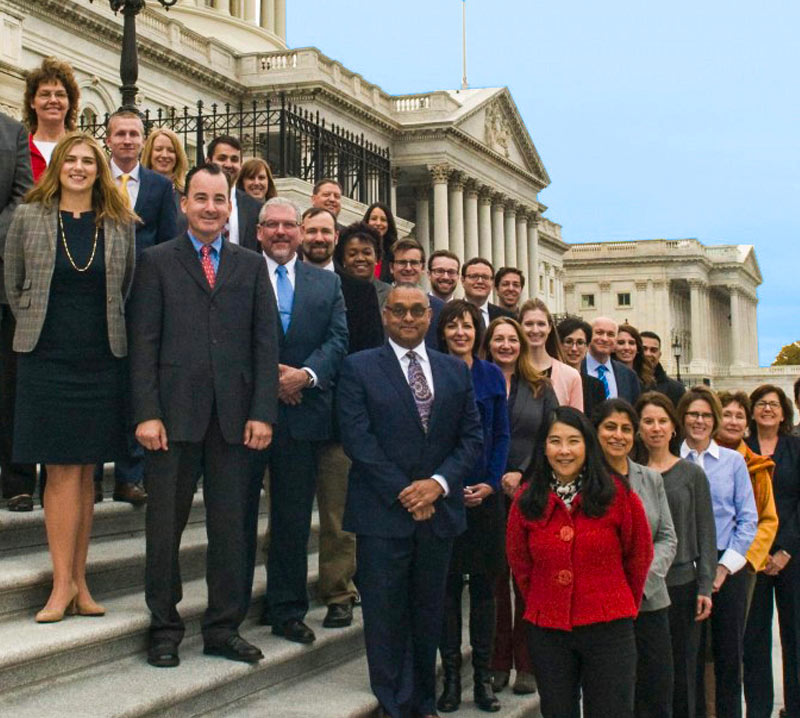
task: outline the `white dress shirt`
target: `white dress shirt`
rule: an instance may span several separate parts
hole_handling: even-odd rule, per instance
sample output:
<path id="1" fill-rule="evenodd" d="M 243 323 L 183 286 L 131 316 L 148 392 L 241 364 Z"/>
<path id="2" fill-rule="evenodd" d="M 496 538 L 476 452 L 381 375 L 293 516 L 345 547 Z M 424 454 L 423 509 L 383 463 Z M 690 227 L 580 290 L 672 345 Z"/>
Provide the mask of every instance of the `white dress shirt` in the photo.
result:
<path id="1" fill-rule="evenodd" d="M 121 189 L 121 174 L 129 174 L 127 186 L 127 191 L 130 201 L 131 208 L 135 208 L 140 188 L 140 169 L 141 165 L 137 162 L 136 166 L 128 173 L 124 173 L 115 163 L 113 159 L 110 162 L 110 166 L 115 185 Z"/>
<path id="2" fill-rule="evenodd" d="M 234 244 L 239 244 L 239 232 L 238 215 L 237 192 L 235 184 L 231 189 L 230 195 L 231 207 L 231 212 L 226 226 L 228 230 L 228 241 Z"/>
<path id="3" fill-rule="evenodd" d="M 485 329 L 489 327 L 490 321 L 488 306 L 489 306 L 489 299 L 487 298 L 485 302 L 478 308 L 483 320 Z"/>

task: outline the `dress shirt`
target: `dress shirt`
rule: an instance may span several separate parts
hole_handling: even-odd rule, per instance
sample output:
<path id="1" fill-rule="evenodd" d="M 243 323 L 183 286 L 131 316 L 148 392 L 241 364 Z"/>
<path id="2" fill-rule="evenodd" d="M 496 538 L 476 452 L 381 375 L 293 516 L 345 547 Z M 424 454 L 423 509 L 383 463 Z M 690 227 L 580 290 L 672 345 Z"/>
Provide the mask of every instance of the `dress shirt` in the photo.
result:
<path id="1" fill-rule="evenodd" d="M 485 328 L 488 328 L 490 323 L 489 310 L 488 311 L 489 303 L 489 298 L 478 308 L 483 320 Z"/>
<path id="2" fill-rule="evenodd" d="M 321 266 L 316 264 L 312 264 L 312 266 L 315 266 L 321 269 L 328 271 L 335 272 L 335 265 L 332 259 L 326 264 L 327 265 Z M 309 264 L 311 264 L 310 261 Z"/>
<path id="3" fill-rule="evenodd" d="M 607 370 L 605 374 L 609 389 L 609 398 L 614 398 L 618 397 L 618 389 L 611 359 L 609 356 L 603 364 Z M 597 368 L 602 364 L 592 356 L 591 352 L 587 352 L 586 357 L 586 363 L 587 373 L 592 376 L 601 380 L 600 375 Z"/>
<path id="4" fill-rule="evenodd" d="M 758 519 L 750 477 L 744 460 L 738 452 L 721 447 L 713 439 L 702 453 L 691 449 L 685 441 L 681 444 L 680 455 L 703 468 L 709 481 L 716 527 L 717 549 L 723 552 L 718 562 L 736 574 L 746 563 L 746 555 L 756 535 Z"/>
<path id="5" fill-rule="evenodd" d="M 115 184 L 119 189 L 121 186 L 121 175 L 125 174 L 129 175 L 127 186 L 127 191 L 130 201 L 130 205 L 132 209 L 135 207 L 140 187 L 140 169 L 141 165 L 137 162 L 136 166 L 128 173 L 123 172 L 112 159 L 110 162 L 110 167 Z"/>
<path id="6" fill-rule="evenodd" d="M 214 269 L 215 275 L 218 273 L 221 249 L 223 244 L 223 239 L 220 234 L 210 245 L 212 250 L 209 254 Z M 206 245 L 194 237 L 191 232 L 186 231 L 198 255 L 198 258 L 202 261 L 201 249 Z"/>
<path id="7" fill-rule="evenodd" d="M 410 350 L 400 346 L 391 339 L 387 339 L 389 344 L 396 356 L 400 365 L 404 377 L 408 382 L 408 373 L 410 360 L 406 354 L 410 351 L 414 351 L 418 362 L 422 370 L 431 393 L 432 400 L 435 395 L 433 378 L 429 359 L 424 341 L 416 347 Z M 440 475 L 436 474 L 430 477 L 439 483 L 443 490 L 443 496 L 448 496 L 449 492 L 448 484 L 445 478 Z"/>
<path id="8" fill-rule="evenodd" d="M 267 264 L 270 281 L 276 298 L 276 307 L 279 303 L 277 285 L 277 269 L 279 265 L 270 257 L 266 253 L 262 252 Z M 282 266 L 286 266 L 287 276 L 293 289 L 295 289 L 296 270 L 295 269 L 298 258 L 296 252 L 291 259 Z M 318 382 L 316 373 L 311 369 L 307 367 L 302 367 L 311 377 L 311 382 L 310 387 L 316 387 Z"/>
<path id="9" fill-rule="evenodd" d="M 52 154 L 58 142 L 52 142 L 36 140 L 32 140 L 47 164 L 48 166 L 51 160 Z"/>
<path id="10" fill-rule="evenodd" d="M 235 244 L 239 244 L 238 206 L 237 201 L 237 190 L 235 184 L 231 189 L 230 193 L 231 213 L 226 226 L 228 230 L 228 240 Z"/>

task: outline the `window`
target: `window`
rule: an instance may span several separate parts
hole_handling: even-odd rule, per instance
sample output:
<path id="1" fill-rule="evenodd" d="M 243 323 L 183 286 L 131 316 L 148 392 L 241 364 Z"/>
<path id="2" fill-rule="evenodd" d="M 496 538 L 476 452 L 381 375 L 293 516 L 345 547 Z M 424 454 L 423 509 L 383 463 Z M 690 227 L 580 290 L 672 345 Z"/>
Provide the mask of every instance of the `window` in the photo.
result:
<path id="1" fill-rule="evenodd" d="M 581 294 L 581 309 L 593 309 L 595 306 L 595 294 Z"/>
<path id="2" fill-rule="evenodd" d="M 549 282 L 549 295 L 552 296 L 555 294 L 555 288 L 554 279 L 550 277 Z"/>
<path id="3" fill-rule="evenodd" d="M 617 305 L 620 307 L 631 307 L 631 296 L 629 292 L 617 293 Z"/>
<path id="4" fill-rule="evenodd" d="M 542 292 L 544 291 L 544 276 L 540 274 L 538 278 L 539 291 Z"/>

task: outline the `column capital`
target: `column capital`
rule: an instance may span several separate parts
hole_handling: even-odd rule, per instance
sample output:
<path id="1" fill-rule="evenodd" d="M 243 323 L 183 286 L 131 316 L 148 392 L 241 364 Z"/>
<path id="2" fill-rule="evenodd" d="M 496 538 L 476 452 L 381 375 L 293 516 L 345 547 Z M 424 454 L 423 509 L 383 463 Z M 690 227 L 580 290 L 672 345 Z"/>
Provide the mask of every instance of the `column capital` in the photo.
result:
<path id="1" fill-rule="evenodd" d="M 569 293 L 573 292 L 575 288 L 575 284 L 570 282 L 564 284 L 564 288 L 565 292 Z"/>
<path id="2" fill-rule="evenodd" d="M 515 217 L 518 210 L 521 206 L 518 202 L 509 199 L 505 203 L 505 212 L 508 217 Z"/>
<path id="3" fill-rule="evenodd" d="M 464 183 L 464 188 L 467 196 L 474 199 L 478 197 L 480 193 L 480 187 L 478 181 L 473 178 L 467 178 Z"/>
<path id="4" fill-rule="evenodd" d="M 703 290 L 709 286 L 705 280 L 697 278 L 690 278 L 686 280 L 689 285 L 690 289 L 694 289 Z"/>
<path id="5" fill-rule="evenodd" d="M 452 170 L 449 164 L 438 164 L 429 167 L 432 182 L 435 184 L 442 184 L 447 183 Z"/>
<path id="6" fill-rule="evenodd" d="M 464 173 L 459 170 L 451 170 L 449 177 L 449 186 L 451 191 L 463 191 L 464 190 L 467 179 Z"/>
<path id="7" fill-rule="evenodd" d="M 496 207 L 504 208 L 508 200 L 507 196 L 502 193 L 503 192 L 493 191 L 491 194 L 492 204 Z"/>
<path id="8" fill-rule="evenodd" d="M 647 280 L 636 280 L 635 283 L 635 287 L 637 291 L 646 291 L 648 285 Z"/>
<path id="9" fill-rule="evenodd" d="M 479 201 L 482 204 L 491 205 L 493 202 L 493 192 L 492 188 L 486 185 L 481 185 L 478 187 Z"/>
<path id="10" fill-rule="evenodd" d="M 602 281 L 599 283 L 599 287 L 601 291 L 609 291 L 611 288 L 611 283 L 607 281 Z"/>

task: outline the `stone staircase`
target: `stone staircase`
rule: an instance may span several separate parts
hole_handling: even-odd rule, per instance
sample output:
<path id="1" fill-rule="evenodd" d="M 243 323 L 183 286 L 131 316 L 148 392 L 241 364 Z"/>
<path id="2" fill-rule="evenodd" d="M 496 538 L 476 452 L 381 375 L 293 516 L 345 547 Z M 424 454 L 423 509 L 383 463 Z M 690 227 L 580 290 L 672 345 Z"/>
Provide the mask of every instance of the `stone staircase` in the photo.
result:
<path id="1" fill-rule="evenodd" d="M 144 558 L 144 509 L 107 500 L 97 505 L 87 571 L 94 597 L 107 607 L 105 618 L 69 617 L 57 624 L 35 624 L 33 615 L 46 601 L 50 587 L 50 567 L 41 508 L 29 513 L 10 513 L 0 503 L 0 717 L 51 718 L 215 717 L 370 718 L 377 713 L 377 704 L 369 689 L 360 610 L 356 609 L 353 626 L 342 629 L 323 629 L 325 606 L 313 605 L 306 621 L 318 636 L 314 644 L 305 647 L 271 635 L 271 628 L 258 625 L 257 617 L 265 587 L 263 564 L 257 565 L 251 612 L 241 628 L 242 635 L 262 649 L 266 658 L 254 666 L 203 655 L 199 623 L 207 600 L 204 573 L 206 542 L 202 494 L 197 492 L 180 550 L 185 595 L 179 607 L 187 628 L 181 647 L 181 665 L 175 669 L 156 669 L 145 664 L 148 617 L 143 594 Z M 538 717 L 538 696 L 512 696 L 507 689 L 501 696 L 503 717 L 528 718 Z M 471 702 L 471 677 L 466 656 L 464 702 L 458 715 L 467 718 L 483 715 Z M 309 588 L 313 596 L 317 575 L 317 524 L 315 518 L 309 550 Z M 259 531 L 263 536 L 267 514 L 262 504 Z"/>

